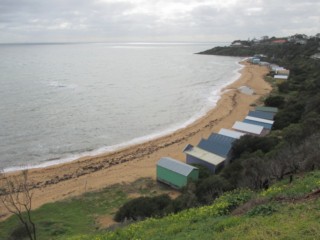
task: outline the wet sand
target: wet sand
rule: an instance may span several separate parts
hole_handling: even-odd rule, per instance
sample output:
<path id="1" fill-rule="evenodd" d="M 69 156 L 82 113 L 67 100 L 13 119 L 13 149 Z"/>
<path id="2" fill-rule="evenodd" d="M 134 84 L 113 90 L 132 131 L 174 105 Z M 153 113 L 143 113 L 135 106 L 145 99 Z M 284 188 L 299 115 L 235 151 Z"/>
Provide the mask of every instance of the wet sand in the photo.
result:
<path id="1" fill-rule="evenodd" d="M 143 143 L 128 147 L 118 151 L 89 157 L 84 157 L 69 163 L 61 164 L 45 168 L 29 170 L 29 179 L 32 189 L 34 195 L 33 200 L 33 208 L 36 208 L 46 203 L 52 202 L 79 195 L 85 192 L 98 190 L 115 183 L 130 182 L 142 177 L 150 177 L 155 179 L 156 175 L 156 163 L 162 156 L 168 156 L 185 162 L 185 157 L 182 151 L 188 143 L 197 145 L 201 138 L 206 138 L 213 132 L 217 132 L 222 128 L 231 128 L 235 121 L 244 119 L 250 109 L 252 104 L 257 102 L 261 97 L 267 94 L 271 91 L 271 87 L 268 83 L 264 81 L 264 76 L 269 70 L 265 67 L 243 63 L 244 67 L 241 71 L 241 75 L 239 79 L 224 89 L 222 96 L 215 108 L 208 112 L 205 116 L 188 126 L 168 135 Z M 239 92 L 237 88 L 244 85 L 248 86 L 255 90 L 255 95 L 247 95 Z M 0 205 L 0 220 L 6 219 L 9 215 Z"/>

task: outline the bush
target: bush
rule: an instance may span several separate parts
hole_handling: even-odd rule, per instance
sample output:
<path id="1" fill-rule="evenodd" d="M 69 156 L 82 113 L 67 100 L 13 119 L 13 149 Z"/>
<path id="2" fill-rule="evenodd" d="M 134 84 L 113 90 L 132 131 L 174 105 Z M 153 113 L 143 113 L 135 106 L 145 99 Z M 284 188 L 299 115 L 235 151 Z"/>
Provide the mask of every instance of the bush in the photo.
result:
<path id="1" fill-rule="evenodd" d="M 207 178 L 212 175 L 212 174 L 209 169 L 201 165 L 197 164 L 192 164 L 192 166 L 197 167 L 199 170 L 199 178 L 197 179 L 201 180 Z"/>
<path id="2" fill-rule="evenodd" d="M 172 202 L 171 206 L 169 206 L 166 212 L 168 212 L 166 213 L 172 212 L 176 213 L 186 209 L 196 207 L 198 204 L 197 197 L 192 193 L 185 193 L 181 195 L 174 200 Z"/>
<path id="3" fill-rule="evenodd" d="M 20 240 L 29 239 L 28 233 L 27 232 L 25 226 L 24 226 L 20 224 L 18 225 L 14 228 L 10 234 L 9 240 Z"/>
<path id="4" fill-rule="evenodd" d="M 232 188 L 231 184 L 225 179 L 223 177 L 216 175 L 214 175 L 201 181 L 197 187 L 196 191 L 196 195 L 200 203 L 207 204 L 211 203 L 213 200 L 220 196 L 223 192 L 231 190 Z"/>
<path id="5" fill-rule="evenodd" d="M 274 107 L 278 107 L 279 108 L 283 107 L 285 102 L 285 98 L 281 96 L 277 95 L 275 96 L 270 96 L 266 98 L 264 102 L 266 106 Z"/>
<path id="6" fill-rule="evenodd" d="M 255 152 L 259 150 L 265 153 L 269 152 L 271 150 L 279 143 L 279 139 L 275 137 L 268 136 L 262 137 L 247 135 L 245 135 L 238 140 L 234 142 L 233 147 L 233 154 L 232 159 L 239 158 L 242 154 L 247 153 L 251 153 Z"/>
<path id="7" fill-rule="evenodd" d="M 300 120 L 304 112 L 304 107 L 303 103 L 289 102 L 285 108 L 277 113 L 274 118 L 275 122 L 273 126 L 273 129 L 276 130 L 282 129 L 288 126 L 293 123 L 298 123 Z"/>
<path id="8" fill-rule="evenodd" d="M 166 215 L 164 209 L 168 207 L 171 203 L 171 201 L 172 201 L 168 195 L 164 194 L 159 196 L 153 197 L 140 197 L 132 200 L 124 204 L 117 212 L 114 218 L 115 221 L 119 222 L 127 220 L 134 220 L 134 221 L 150 217 L 162 216 Z"/>
<path id="9" fill-rule="evenodd" d="M 265 216 L 271 215 L 278 210 L 277 209 L 273 204 L 266 204 L 264 205 L 260 205 L 254 208 L 247 213 L 247 215 L 252 217 L 253 216 L 258 216 L 256 215 Z"/>

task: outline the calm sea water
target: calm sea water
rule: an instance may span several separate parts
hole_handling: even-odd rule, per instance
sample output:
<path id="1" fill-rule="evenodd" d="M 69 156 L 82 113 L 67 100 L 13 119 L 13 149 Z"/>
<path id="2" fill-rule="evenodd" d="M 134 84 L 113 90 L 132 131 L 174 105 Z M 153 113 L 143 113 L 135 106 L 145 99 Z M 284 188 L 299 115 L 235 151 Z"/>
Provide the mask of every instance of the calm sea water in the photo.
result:
<path id="1" fill-rule="evenodd" d="M 213 107 L 219 98 L 220 89 L 237 78 L 239 69 L 238 58 L 197 55 L 193 53 L 212 48 L 215 44 L 117 44 L 94 44 L 22 45 L 0 45 L 0 168 L 8 170 L 24 167 L 45 166 L 63 161 L 69 161 L 83 155 L 91 155 L 113 150 L 126 145 L 148 140 L 189 124 Z"/>

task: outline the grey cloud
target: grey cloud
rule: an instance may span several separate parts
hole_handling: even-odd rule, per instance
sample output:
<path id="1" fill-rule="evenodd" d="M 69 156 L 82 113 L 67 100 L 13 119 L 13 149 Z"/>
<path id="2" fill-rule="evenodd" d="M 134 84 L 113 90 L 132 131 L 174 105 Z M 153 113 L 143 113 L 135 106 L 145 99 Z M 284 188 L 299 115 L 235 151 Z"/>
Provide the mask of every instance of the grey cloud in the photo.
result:
<path id="1" fill-rule="evenodd" d="M 128 0 L 116 1 L 94 0 L 1 0 L 0 5 L 0 27 L 1 33 L 0 42 L 31 41 L 72 41 L 103 40 L 108 41 L 116 40 L 127 41 L 149 39 L 160 39 L 166 41 L 188 41 L 192 39 L 205 41 L 224 40 L 231 40 L 237 38 L 258 37 L 264 35 L 275 35 L 279 36 L 302 31 L 307 34 L 314 34 L 320 31 L 320 2 L 316 0 L 299 1 L 295 0 L 284 0 L 280 2 L 275 0 L 263 1 L 244 0 L 234 1 L 224 0 L 230 5 L 219 5 L 213 0 L 203 0 L 175 1 L 167 2 L 163 0 L 142 0 L 138 1 Z M 168 13 L 166 6 L 171 7 Z M 177 9 L 185 6 L 185 10 Z M 173 3 L 179 4 L 174 8 Z"/>

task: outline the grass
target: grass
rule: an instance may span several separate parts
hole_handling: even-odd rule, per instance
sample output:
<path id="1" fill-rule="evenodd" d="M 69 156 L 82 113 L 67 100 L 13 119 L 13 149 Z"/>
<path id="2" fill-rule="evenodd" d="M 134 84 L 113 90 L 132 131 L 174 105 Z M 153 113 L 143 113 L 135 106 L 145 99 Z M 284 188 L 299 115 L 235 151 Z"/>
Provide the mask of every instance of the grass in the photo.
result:
<path id="1" fill-rule="evenodd" d="M 115 212 L 119 207 L 129 199 L 131 194 L 133 195 L 152 196 L 166 192 L 170 189 L 157 183 L 151 179 L 140 179 L 130 184 L 119 184 L 108 187 L 98 192 L 87 193 L 79 197 L 69 199 L 62 201 L 46 204 L 32 212 L 32 216 L 36 224 L 38 233 L 38 239 L 45 239 L 46 240 L 55 239 L 63 236 L 62 240 L 69 236 L 81 234 L 93 234 L 98 232 L 106 226 L 102 226 L 98 219 L 102 216 L 112 219 Z M 4 222 L 0 222 L 0 239 L 7 239 L 9 235 L 18 224 L 17 218 L 13 216 Z"/>
<path id="2" fill-rule="evenodd" d="M 291 183 L 290 184 L 288 179 L 284 179 L 283 181 L 280 181 L 271 186 L 269 189 L 261 193 L 261 197 L 262 196 L 272 199 L 271 198 L 277 197 L 288 198 L 295 198 L 303 196 L 307 194 L 320 187 L 320 171 L 314 171 L 316 172 L 311 172 L 306 174 L 296 175 L 293 178 L 293 182 Z"/>
<path id="3" fill-rule="evenodd" d="M 223 239 L 227 240 L 232 239 L 253 239 L 257 240 L 274 239 L 319 239 L 320 233 L 320 200 L 319 196 L 309 199 L 301 198 L 320 188 L 320 170 L 303 175 L 295 176 L 293 182 L 289 183 L 287 179 L 277 183 L 267 190 L 257 194 L 251 192 L 247 190 L 240 190 L 225 194 L 219 198 L 210 206 L 191 209 L 159 219 L 148 219 L 114 231 L 101 234 L 89 234 L 73 236 L 68 240 L 100 240 L 111 239 L 115 240 L 136 239 L 152 239 L 156 240 L 165 239 Z M 253 204 L 247 211 L 237 215 L 229 214 L 239 210 L 231 211 L 234 207 L 245 203 L 255 202 L 259 204 Z M 278 198 L 286 198 L 286 201 L 277 201 Z M 299 199 L 299 201 L 291 201 L 289 200 Z M 259 201 L 262 197 L 264 201 Z"/>
<path id="4" fill-rule="evenodd" d="M 156 195 L 168 190 L 149 179 L 141 179 L 129 185 L 120 184 L 107 188 L 100 192 L 88 193 L 80 197 L 45 205 L 33 212 L 39 231 L 39 239 L 82 240 L 100 240 L 111 239 L 115 240 L 136 239 L 152 239 L 156 240 L 169 239 L 181 240 L 188 239 L 291 239 L 318 239 L 320 235 L 320 197 L 306 198 L 304 197 L 320 187 L 320 170 L 306 174 L 295 175 L 291 184 L 287 178 L 271 186 L 268 190 L 257 193 L 244 189 L 226 193 L 216 200 L 212 205 L 190 209 L 159 219 L 152 218 L 111 231 L 106 229 L 98 224 L 97 220 L 98 216 L 112 215 L 117 207 L 126 201 L 130 194 Z M 16 223 L 15 218 L 11 218 L 0 224 L 1 233 L 0 239 L 5 239 Z"/>

